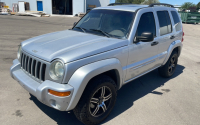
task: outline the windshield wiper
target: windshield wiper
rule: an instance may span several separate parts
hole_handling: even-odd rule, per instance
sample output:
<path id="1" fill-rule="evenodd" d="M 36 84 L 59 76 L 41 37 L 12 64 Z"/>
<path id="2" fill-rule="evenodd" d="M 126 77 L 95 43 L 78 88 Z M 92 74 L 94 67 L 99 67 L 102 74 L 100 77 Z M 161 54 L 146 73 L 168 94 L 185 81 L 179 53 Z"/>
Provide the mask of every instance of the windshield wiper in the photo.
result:
<path id="1" fill-rule="evenodd" d="M 90 30 L 100 32 L 105 35 L 105 36 L 110 37 L 110 35 L 108 33 L 101 30 L 95 29 L 88 29 Z"/>
<path id="2" fill-rule="evenodd" d="M 80 29 L 81 29 L 84 33 L 86 29 L 81 27 L 74 27 Z"/>

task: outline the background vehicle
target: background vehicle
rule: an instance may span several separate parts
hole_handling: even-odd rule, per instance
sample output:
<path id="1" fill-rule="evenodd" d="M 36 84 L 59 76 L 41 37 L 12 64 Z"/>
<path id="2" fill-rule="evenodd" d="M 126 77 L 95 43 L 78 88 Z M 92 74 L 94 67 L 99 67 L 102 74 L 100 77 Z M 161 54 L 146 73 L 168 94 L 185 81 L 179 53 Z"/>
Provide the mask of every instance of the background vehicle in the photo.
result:
<path id="1" fill-rule="evenodd" d="M 131 5 L 111 6 L 93 9 L 87 14 L 70 30 L 63 31 L 42 35 L 25 41 L 19 46 L 18 59 L 13 61 L 13 65 L 10 70 L 12 77 L 16 80 L 29 92 L 44 104 L 61 111 L 66 111 L 73 110 L 78 119 L 85 124 L 97 124 L 104 120 L 109 115 L 113 108 L 116 100 L 118 90 L 125 84 L 149 72 L 158 68 L 161 75 L 165 77 L 171 77 L 175 70 L 182 47 L 183 33 L 182 24 L 177 12 L 173 7 L 156 6 L 157 4 L 153 4 L 149 6 L 145 5 Z"/>

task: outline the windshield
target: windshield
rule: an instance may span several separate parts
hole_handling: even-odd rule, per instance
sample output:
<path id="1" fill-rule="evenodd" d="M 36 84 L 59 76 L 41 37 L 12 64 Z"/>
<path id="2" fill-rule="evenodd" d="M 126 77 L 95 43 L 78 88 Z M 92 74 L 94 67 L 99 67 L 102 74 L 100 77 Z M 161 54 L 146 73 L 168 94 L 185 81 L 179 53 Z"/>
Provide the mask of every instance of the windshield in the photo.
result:
<path id="1" fill-rule="evenodd" d="M 97 10 L 92 10 L 80 20 L 77 24 L 73 29 L 74 30 L 80 31 L 82 32 L 91 33 L 108 37 L 113 37 L 123 39 L 127 38 L 131 28 L 135 13 L 134 12 L 124 11 L 115 10 L 111 10 L 95 9 Z"/>

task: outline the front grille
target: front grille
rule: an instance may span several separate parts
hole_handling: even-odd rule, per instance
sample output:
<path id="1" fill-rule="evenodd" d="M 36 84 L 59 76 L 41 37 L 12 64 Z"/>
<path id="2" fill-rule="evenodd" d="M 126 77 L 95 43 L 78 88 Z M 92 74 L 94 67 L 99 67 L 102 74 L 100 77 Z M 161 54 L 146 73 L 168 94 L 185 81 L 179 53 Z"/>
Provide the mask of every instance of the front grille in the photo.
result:
<path id="1" fill-rule="evenodd" d="M 23 69 L 28 73 L 34 77 L 42 81 L 46 80 L 45 79 L 46 64 L 34 58 L 33 58 L 30 56 L 26 54 L 22 53 L 21 56 L 21 68 Z"/>

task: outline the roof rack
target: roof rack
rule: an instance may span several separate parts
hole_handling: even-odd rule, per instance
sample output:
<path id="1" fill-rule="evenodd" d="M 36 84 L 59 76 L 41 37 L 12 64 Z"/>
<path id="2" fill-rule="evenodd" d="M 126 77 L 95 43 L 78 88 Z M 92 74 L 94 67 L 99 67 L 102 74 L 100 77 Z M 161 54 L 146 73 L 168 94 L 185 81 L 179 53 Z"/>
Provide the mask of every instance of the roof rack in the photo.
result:
<path id="1" fill-rule="evenodd" d="M 130 5 L 132 3 L 112 3 L 107 6 L 109 6 L 122 5 Z"/>
<path id="2" fill-rule="evenodd" d="M 173 5 L 164 3 L 155 3 L 148 6 L 150 7 L 154 7 L 156 5 L 163 5 L 167 6 L 174 7 Z"/>

